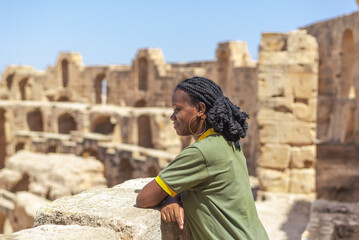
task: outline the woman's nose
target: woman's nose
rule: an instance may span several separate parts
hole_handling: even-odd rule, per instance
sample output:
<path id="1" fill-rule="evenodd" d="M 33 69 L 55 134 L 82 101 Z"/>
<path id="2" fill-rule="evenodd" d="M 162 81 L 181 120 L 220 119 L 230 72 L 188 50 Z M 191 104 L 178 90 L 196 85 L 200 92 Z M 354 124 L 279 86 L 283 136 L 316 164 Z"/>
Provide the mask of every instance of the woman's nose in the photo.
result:
<path id="1" fill-rule="evenodd" d="M 170 120 L 174 121 L 176 118 L 175 117 L 175 113 L 172 113 L 171 117 L 170 115 Z"/>

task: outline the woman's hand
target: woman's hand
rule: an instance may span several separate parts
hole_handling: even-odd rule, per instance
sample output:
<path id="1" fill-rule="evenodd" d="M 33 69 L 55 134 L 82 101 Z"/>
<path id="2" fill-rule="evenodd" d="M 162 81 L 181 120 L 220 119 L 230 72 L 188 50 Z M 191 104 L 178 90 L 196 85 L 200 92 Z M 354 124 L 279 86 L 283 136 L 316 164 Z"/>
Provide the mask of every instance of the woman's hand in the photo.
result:
<path id="1" fill-rule="evenodd" d="M 184 225 L 184 211 L 177 198 L 173 198 L 169 196 L 166 200 L 165 205 L 161 210 L 161 214 L 163 221 L 168 222 L 175 221 L 177 222 L 180 229 L 182 230 Z"/>

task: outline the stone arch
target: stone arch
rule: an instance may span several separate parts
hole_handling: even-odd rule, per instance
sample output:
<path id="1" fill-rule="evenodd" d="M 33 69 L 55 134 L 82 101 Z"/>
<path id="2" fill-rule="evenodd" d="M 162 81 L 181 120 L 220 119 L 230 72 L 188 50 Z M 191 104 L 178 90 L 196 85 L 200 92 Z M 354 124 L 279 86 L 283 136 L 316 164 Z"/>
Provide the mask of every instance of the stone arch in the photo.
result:
<path id="1" fill-rule="evenodd" d="M 147 173 L 148 177 L 156 177 L 158 175 L 159 171 L 157 167 L 153 165 L 151 166 L 147 169 Z"/>
<path id="2" fill-rule="evenodd" d="M 27 88 L 28 78 L 23 78 L 19 83 L 19 87 L 21 98 L 21 100 L 26 100 L 28 96 L 27 97 L 28 92 L 27 94 Z"/>
<path id="3" fill-rule="evenodd" d="M 47 149 L 46 152 L 47 153 L 58 153 L 58 148 L 56 144 L 50 144 Z"/>
<path id="4" fill-rule="evenodd" d="M 119 165 L 119 174 L 118 181 L 119 181 L 117 184 L 121 183 L 125 181 L 133 178 L 134 167 L 133 167 L 131 163 L 127 158 L 122 158 Z"/>
<path id="5" fill-rule="evenodd" d="M 150 117 L 147 115 L 143 115 L 139 117 L 138 118 L 138 145 L 144 147 L 149 148 L 153 148 L 152 139 L 152 134 L 151 130 Z"/>
<path id="6" fill-rule="evenodd" d="M 107 95 L 109 90 L 108 87 L 107 81 L 105 78 L 105 74 L 101 73 L 103 74 L 98 74 L 95 80 L 94 86 L 95 90 L 95 103 L 98 104 L 106 104 L 107 102 Z"/>
<path id="7" fill-rule="evenodd" d="M 11 90 L 13 82 L 13 79 L 15 74 L 13 74 L 9 75 L 6 79 L 6 82 L 8 90 Z"/>
<path id="8" fill-rule="evenodd" d="M 138 100 L 135 104 L 134 107 L 145 107 L 147 104 L 145 100 L 144 99 L 140 99 L 142 100 Z"/>
<path id="9" fill-rule="evenodd" d="M 69 65 L 67 60 L 65 59 L 61 61 L 62 78 L 62 84 L 65 89 L 68 85 L 69 79 L 69 70 L 68 65 Z"/>
<path id="10" fill-rule="evenodd" d="M 25 147 L 25 143 L 23 142 L 18 142 L 15 147 L 15 152 L 17 152 L 24 149 Z"/>
<path id="11" fill-rule="evenodd" d="M 96 149 L 91 148 L 87 148 L 83 150 L 80 155 L 82 156 L 80 157 L 86 158 L 91 157 L 91 156 L 102 162 L 103 162 L 103 161 L 98 152 L 99 151 L 94 150 Z"/>
<path id="12" fill-rule="evenodd" d="M 27 113 L 27 123 L 30 131 L 43 131 L 43 119 L 41 111 L 38 109 L 36 109 Z"/>
<path id="13" fill-rule="evenodd" d="M 227 87 L 226 86 L 228 82 L 228 78 L 229 60 L 229 56 L 227 52 L 225 51 L 221 51 L 218 57 L 218 78 L 218 82 L 219 84 L 223 89 Z"/>
<path id="14" fill-rule="evenodd" d="M 112 135 L 114 133 L 115 123 L 113 117 L 109 116 L 100 116 L 93 121 L 91 129 L 92 132 L 97 133 L 108 135 Z"/>
<path id="15" fill-rule="evenodd" d="M 68 102 L 71 100 L 66 96 L 61 96 L 56 100 L 59 102 Z"/>
<path id="16" fill-rule="evenodd" d="M 146 58 L 145 57 L 141 57 L 138 62 L 139 66 L 139 76 L 138 74 L 139 82 L 139 90 L 144 90 L 145 92 L 148 88 L 148 62 Z"/>
<path id="17" fill-rule="evenodd" d="M 4 167 L 5 166 L 6 150 L 7 141 L 6 137 L 5 124 L 5 110 L 0 108 L 0 169 Z"/>
<path id="18" fill-rule="evenodd" d="M 342 42 L 341 50 L 342 50 L 340 58 L 341 62 L 340 82 L 338 85 L 339 90 L 338 95 L 342 97 L 355 98 L 355 91 L 353 77 L 354 77 L 355 55 L 356 51 L 354 38 L 352 30 L 346 29 L 343 35 Z"/>
<path id="19" fill-rule="evenodd" d="M 69 131 L 77 130 L 77 124 L 73 116 L 68 113 L 63 113 L 58 119 L 58 132 L 62 134 L 68 134 L 71 132 Z"/>

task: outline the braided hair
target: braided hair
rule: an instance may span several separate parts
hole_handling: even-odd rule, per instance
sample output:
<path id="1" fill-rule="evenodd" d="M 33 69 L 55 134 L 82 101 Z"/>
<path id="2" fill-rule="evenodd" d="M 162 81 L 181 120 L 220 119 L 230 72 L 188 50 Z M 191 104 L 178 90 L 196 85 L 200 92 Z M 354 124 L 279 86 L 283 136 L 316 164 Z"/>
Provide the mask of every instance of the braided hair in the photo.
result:
<path id="1" fill-rule="evenodd" d="M 179 89 L 184 91 L 190 96 L 192 106 L 199 102 L 203 102 L 206 106 L 206 114 L 208 119 L 208 123 L 213 127 L 215 131 L 223 135 L 227 141 L 237 142 L 241 138 L 245 138 L 248 127 L 246 120 L 249 116 L 247 113 L 240 111 L 240 108 L 232 103 L 228 98 L 224 96 L 221 87 L 211 80 L 203 77 L 194 77 L 183 80 L 176 86 L 175 90 Z"/>

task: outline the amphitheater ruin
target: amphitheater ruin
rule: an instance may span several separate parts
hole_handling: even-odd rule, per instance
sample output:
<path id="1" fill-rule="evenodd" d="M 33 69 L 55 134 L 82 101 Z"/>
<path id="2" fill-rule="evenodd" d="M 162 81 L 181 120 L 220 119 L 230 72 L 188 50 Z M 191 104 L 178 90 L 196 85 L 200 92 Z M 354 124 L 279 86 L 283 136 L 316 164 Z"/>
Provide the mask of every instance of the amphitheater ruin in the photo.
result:
<path id="1" fill-rule="evenodd" d="M 169 119 L 172 112 L 170 98 L 173 88 L 182 80 L 192 76 L 203 76 L 214 80 L 222 86 L 226 96 L 250 115 L 248 135 L 242 142 L 250 174 L 258 179 L 258 186 L 254 192 L 259 205 L 269 199 L 301 199 L 311 206 L 304 227 L 295 233 L 278 237 L 265 225 L 272 239 L 291 239 L 292 235 L 306 240 L 323 239 L 359 240 L 359 38 L 359 12 L 306 26 L 287 33 L 263 33 L 259 49 L 259 61 L 252 60 L 245 42 L 235 41 L 218 43 L 215 60 L 203 62 L 167 63 L 160 49 L 139 49 L 131 65 L 84 66 L 79 52 L 61 52 L 55 64 L 44 71 L 39 71 L 30 66 L 8 66 L 1 75 L 0 96 L 0 232 L 12 239 L 40 239 L 47 234 L 81 234 L 86 232 L 93 237 L 98 235 L 106 239 L 177 239 L 173 235 L 178 233 L 175 225 L 162 227 L 158 211 L 134 209 L 135 192 L 147 181 L 138 178 L 154 177 L 185 147 L 192 143 L 191 137 L 177 137 Z M 111 202 L 126 205 L 121 209 L 128 214 L 113 211 L 122 217 L 122 226 L 112 224 L 108 218 L 118 219 L 113 215 L 109 216 L 103 211 L 110 209 Z M 93 221 L 90 206 L 95 205 L 104 216 Z M 89 199 L 72 206 L 82 195 L 99 200 L 96 204 Z M 59 214 L 74 208 L 78 210 L 59 220 Z M 113 199 L 115 194 L 128 196 L 123 202 Z M 44 204 L 35 217 L 35 228 L 21 231 L 16 235 L 16 231 L 33 227 L 36 210 Z M 101 194 L 110 198 L 101 208 Z M 147 228 L 157 231 L 157 235 L 149 237 Z M 134 230 L 136 224 L 147 226 Z M 137 220 L 127 216 L 137 214 Z M 184 232 L 183 239 L 188 237 Z"/>

